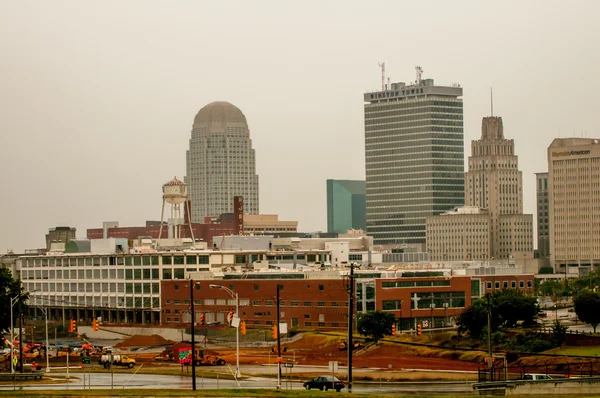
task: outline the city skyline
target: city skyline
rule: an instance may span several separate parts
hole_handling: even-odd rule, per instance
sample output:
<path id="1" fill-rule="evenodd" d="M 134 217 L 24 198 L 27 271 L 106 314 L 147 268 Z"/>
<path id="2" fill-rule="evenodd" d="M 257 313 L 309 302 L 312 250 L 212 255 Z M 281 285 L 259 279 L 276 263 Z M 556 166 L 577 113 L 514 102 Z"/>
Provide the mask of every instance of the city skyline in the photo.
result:
<path id="1" fill-rule="evenodd" d="M 493 86 L 495 113 L 502 114 L 514 140 L 523 173 L 524 213 L 535 213 L 535 173 L 547 171 L 546 149 L 556 137 L 598 136 L 600 121 L 595 118 L 595 93 L 600 83 L 594 77 L 600 62 L 594 43 L 600 29 L 594 21 L 600 6 L 592 1 L 581 1 L 576 8 L 560 2 L 483 4 L 473 0 L 437 6 L 388 4 L 386 12 L 412 22 L 381 24 L 381 9 L 357 2 L 334 2 L 324 8 L 309 4 L 280 7 L 269 1 L 250 5 L 211 4 L 205 7 L 188 1 L 167 9 L 151 2 L 84 4 L 66 1 L 47 4 L 4 3 L 0 15 L 0 47 L 4 55 L 0 105 L 5 112 L 0 120 L 1 142 L 4 149 L 0 179 L 5 187 L 18 188 L 18 195 L 6 195 L 2 202 L 8 211 L 0 234 L 0 251 L 42 247 L 49 227 L 64 225 L 75 227 L 80 233 L 107 220 L 119 220 L 122 225 L 138 225 L 160 213 L 161 185 L 175 175 L 184 176 L 190 115 L 206 103 L 223 99 L 240 106 L 251 121 L 260 185 L 261 212 L 299 221 L 299 230 L 326 230 L 325 179 L 365 180 L 363 104 L 359 95 L 380 88 L 381 75 L 377 63 L 386 61 L 386 75 L 396 81 L 413 75 L 415 65 L 423 65 L 423 78 L 434 77 L 439 85 L 461 84 L 465 89 L 465 153 L 471 140 L 478 136 L 480 117 L 490 113 L 489 88 Z M 198 26 L 199 14 L 212 16 Z M 397 38 L 416 37 L 397 46 Z M 427 20 L 419 17 L 427 9 Z"/>

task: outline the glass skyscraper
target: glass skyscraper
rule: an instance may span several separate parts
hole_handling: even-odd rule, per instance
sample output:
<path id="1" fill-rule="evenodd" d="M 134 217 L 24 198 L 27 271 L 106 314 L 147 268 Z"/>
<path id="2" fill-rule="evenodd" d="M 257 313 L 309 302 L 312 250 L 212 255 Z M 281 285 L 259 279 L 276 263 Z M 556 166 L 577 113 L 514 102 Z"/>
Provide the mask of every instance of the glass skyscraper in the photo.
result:
<path id="1" fill-rule="evenodd" d="M 213 102 L 202 108 L 195 117 L 192 130 L 189 149 L 186 153 L 186 166 L 187 170 L 185 181 L 188 185 L 192 211 L 192 222 L 204 222 L 204 216 L 218 216 L 225 213 L 233 213 L 234 196 L 242 196 L 244 200 L 244 213 L 259 214 L 259 190 L 255 161 L 255 151 L 252 147 L 246 116 L 236 107 L 228 102 Z"/>
<path id="2" fill-rule="evenodd" d="M 349 180 L 337 180 L 329 179 L 327 183 L 327 231 L 330 233 L 345 233 L 350 229 L 366 229 L 366 208 L 365 181 Z"/>
<path id="3" fill-rule="evenodd" d="M 434 86 L 433 79 L 424 79 L 414 84 L 394 83 L 385 87 L 382 91 L 364 94 L 365 130 L 367 232 L 377 244 L 398 244 L 425 243 L 425 217 L 435 215 L 464 204 L 464 147 L 463 114 L 462 89 L 459 85 L 450 87 Z"/>

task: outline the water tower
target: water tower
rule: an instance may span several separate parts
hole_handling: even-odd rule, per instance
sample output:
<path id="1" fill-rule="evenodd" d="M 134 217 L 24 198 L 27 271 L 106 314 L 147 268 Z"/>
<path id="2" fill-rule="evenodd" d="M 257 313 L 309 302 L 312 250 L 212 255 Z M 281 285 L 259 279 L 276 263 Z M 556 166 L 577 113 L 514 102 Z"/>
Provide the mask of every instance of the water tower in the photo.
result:
<path id="1" fill-rule="evenodd" d="M 181 205 L 184 204 L 187 208 L 188 215 L 190 212 L 189 203 L 187 200 L 187 184 L 175 177 L 172 180 L 163 185 L 163 201 L 161 213 L 161 223 L 159 233 L 159 239 L 161 238 L 164 219 L 164 213 L 165 203 L 169 204 L 171 208 L 170 218 L 168 220 L 168 237 L 177 239 L 180 238 L 180 231 L 181 225 L 185 225 L 185 221 L 182 217 L 181 210 Z M 193 232 L 191 223 L 188 223 L 192 240 L 193 242 L 194 240 Z"/>

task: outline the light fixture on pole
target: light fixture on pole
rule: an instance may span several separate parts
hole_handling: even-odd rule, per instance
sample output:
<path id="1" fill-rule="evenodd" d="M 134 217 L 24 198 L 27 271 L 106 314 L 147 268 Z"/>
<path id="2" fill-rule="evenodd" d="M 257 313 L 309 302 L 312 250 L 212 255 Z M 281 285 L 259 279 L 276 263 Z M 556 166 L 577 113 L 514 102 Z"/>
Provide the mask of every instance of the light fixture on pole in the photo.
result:
<path id="1" fill-rule="evenodd" d="M 223 290 L 227 292 L 233 299 L 234 297 L 236 309 L 234 317 L 232 319 L 232 324 L 236 329 L 236 378 L 242 377 L 241 376 L 239 362 L 239 329 L 240 325 L 239 312 L 239 297 L 237 293 L 230 289 L 222 285 L 210 284 L 209 287 Z M 233 322 L 236 317 L 237 321 Z"/>

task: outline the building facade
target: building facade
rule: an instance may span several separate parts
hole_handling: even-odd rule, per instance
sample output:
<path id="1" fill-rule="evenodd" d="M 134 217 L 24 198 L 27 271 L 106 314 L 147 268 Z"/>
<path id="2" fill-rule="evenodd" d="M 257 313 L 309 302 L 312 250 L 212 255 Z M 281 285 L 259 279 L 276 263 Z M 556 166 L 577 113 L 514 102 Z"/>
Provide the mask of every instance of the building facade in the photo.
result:
<path id="1" fill-rule="evenodd" d="M 432 261 L 462 261 L 485 260 L 490 259 L 490 243 L 491 239 L 489 210 L 465 206 L 456 208 L 441 215 L 427 217 L 426 222 L 427 250 Z"/>
<path id="2" fill-rule="evenodd" d="M 550 207 L 549 215 L 550 247 L 551 262 L 558 273 L 586 273 L 600 265 L 600 139 L 574 138 L 554 139 L 548 150 L 548 196 Z"/>
<path id="3" fill-rule="evenodd" d="M 272 215 L 260 214 L 256 215 L 250 214 L 243 214 L 243 230 L 245 234 L 250 234 L 259 235 L 278 233 L 293 233 L 297 232 L 298 221 L 280 221 L 278 215 Z"/>
<path id="4" fill-rule="evenodd" d="M 49 233 L 45 235 L 46 245 L 46 249 L 49 250 L 51 249 L 52 243 L 56 243 L 58 242 L 66 244 L 71 240 L 76 239 L 76 228 L 72 227 L 56 227 L 49 229 Z"/>
<path id="5" fill-rule="evenodd" d="M 300 279 L 287 279 L 285 274 L 269 276 L 273 279 L 243 279 L 203 280 L 195 281 L 195 310 L 196 322 L 200 321 L 200 315 L 205 315 L 205 322 L 225 324 L 230 311 L 235 311 L 235 301 L 226 291 L 219 289 L 211 289 L 208 285 L 222 285 L 237 293 L 239 298 L 239 311 L 241 320 L 246 321 L 248 327 L 269 329 L 277 321 L 277 308 L 276 297 L 278 286 L 280 291 L 280 321 L 288 324 L 289 329 L 346 329 L 348 317 L 348 302 L 347 283 L 339 275 L 335 278 L 321 279 L 304 279 L 305 275 L 301 273 L 286 275 L 302 278 Z M 164 325 L 182 325 L 190 322 L 190 313 L 189 308 L 190 300 L 189 281 L 163 281 L 162 286 L 163 295 L 162 300 Z"/>
<path id="6" fill-rule="evenodd" d="M 531 253 L 533 249 L 533 216 L 523 214 L 522 173 L 518 169 L 518 159 L 514 152 L 514 140 L 504 139 L 502 118 L 498 117 L 483 117 L 481 139 L 472 141 L 471 148 L 471 155 L 468 160 L 468 170 L 465 174 L 465 206 L 439 216 L 427 217 L 427 249 L 431 254 L 431 259 L 435 261 L 451 260 L 457 261 L 501 259 L 508 259 L 518 253 Z"/>
<path id="7" fill-rule="evenodd" d="M 245 213 L 259 214 L 259 183 L 256 168 L 255 152 L 253 148 L 246 118 L 238 108 L 227 102 L 213 102 L 202 108 L 195 117 L 192 129 L 189 149 L 186 154 L 186 174 L 185 181 L 188 185 L 191 204 L 192 222 L 199 223 L 206 217 L 229 213 L 233 213 L 233 200 L 235 196 L 243 196 Z"/>
<path id="8" fill-rule="evenodd" d="M 550 241 L 549 218 L 548 183 L 548 172 L 536 173 L 536 199 L 537 221 L 537 247 L 538 257 L 550 257 Z"/>
<path id="9" fill-rule="evenodd" d="M 462 89 L 458 86 L 451 87 L 435 86 L 432 79 L 426 79 L 413 84 L 395 83 L 385 87 L 382 91 L 364 94 L 366 179 L 366 215 L 367 233 L 374 238 L 376 244 L 425 243 L 426 236 L 426 217 L 444 212 L 464 203 L 464 149 L 463 114 Z"/>
<path id="10" fill-rule="evenodd" d="M 365 181 L 349 180 L 338 180 L 328 179 L 326 183 L 327 193 L 327 231 L 331 233 L 345 233 L 349 230 L 366 230 L 366 204 Z"/>

